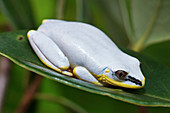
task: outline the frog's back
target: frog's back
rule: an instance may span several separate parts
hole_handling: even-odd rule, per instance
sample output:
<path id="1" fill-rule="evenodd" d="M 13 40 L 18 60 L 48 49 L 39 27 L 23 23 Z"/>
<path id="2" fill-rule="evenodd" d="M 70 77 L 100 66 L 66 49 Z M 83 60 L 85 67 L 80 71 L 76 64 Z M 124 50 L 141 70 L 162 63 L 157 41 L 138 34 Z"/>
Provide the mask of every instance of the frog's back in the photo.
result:
<path id="1" fill-rule="evenodd" d="M 89 66 L 96 68 L 97 67 L 102 69 L 104 66 L 111 65 L 117 61 L 113 59 L 123 53 L 117 48 L 117 47 L 103 32 L 96 28 L 90 25 L 82 23 L 68 22 L 48 22 L 41 25 L 38 30 L 42 32 L 51 38 L 60 48 L 68 58 L 73 67 L 77 65 L 80 65 L 88 67 Z M 116 55 L 114 54 L 117 53 Z M 96 69 L 91 69 L 94 70 Z"/>

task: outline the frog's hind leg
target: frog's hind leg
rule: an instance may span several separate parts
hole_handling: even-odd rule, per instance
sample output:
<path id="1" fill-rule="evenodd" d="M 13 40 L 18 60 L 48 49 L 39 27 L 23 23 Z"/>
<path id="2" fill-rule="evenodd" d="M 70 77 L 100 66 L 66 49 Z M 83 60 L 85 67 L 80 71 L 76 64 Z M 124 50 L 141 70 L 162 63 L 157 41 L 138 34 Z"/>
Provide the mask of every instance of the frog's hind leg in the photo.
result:
<path id="1" fill-rule="evenodd" d="M 67 71 L 66 71 L 70 66 L 69 62 L 67 58 L 56 44 L 48 37 L 42 33 L 38 31 L 30 30 L 27 34 L 29 41 L 33 49 L 41 61 L 47 66 L 59 72 L 67 75 L 72 76 L 72 73 L 71 73 Z"/>
<path id="2" fill-rule="evenodd" d="M 103 85 L 99 82 L 98 81 L 86 68 L 81 66 L 78 66 L 73 69 L 73 73 L 77 78 L 82 80 L 87 81 L 94 84 Z"/>

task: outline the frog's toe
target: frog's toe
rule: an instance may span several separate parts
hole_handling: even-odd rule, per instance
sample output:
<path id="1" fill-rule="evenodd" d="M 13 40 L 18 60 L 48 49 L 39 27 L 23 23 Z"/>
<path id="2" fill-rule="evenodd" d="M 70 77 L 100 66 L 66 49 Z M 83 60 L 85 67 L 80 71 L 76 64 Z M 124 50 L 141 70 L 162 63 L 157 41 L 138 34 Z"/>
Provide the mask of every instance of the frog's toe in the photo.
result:
<path id="1" fill-rule="evenodd" d="M 27 35 L 28 35 L 29 38 L 28 38 L 31 45 L 33 49 L 39 58 L 44 64 L 53 69 L 59 72 L 62 72 L 62 70 L 66 70 L 68 69 L 70 65 L 68 60 L 67 58 L 56 44 L 48 37 L 42 33 L 38 31 L 34 31 L 33 30 L 29 31 Z"/>
<path id="2" fill-rule="evenodd" d="M 70 76 L 74 76 L 73 75 L 71 72 L 67 71 L 62 71 L 62 74 Z"/>
<path id="3" fill-rule="evenodd" d="M 73 73 L 77 78 L 82 80 L 87 81 L 94 84 L 103 85 L 99 82 L 98 81 L 86 68 L 81 66 L 78 66 L 73 69 Z"/>

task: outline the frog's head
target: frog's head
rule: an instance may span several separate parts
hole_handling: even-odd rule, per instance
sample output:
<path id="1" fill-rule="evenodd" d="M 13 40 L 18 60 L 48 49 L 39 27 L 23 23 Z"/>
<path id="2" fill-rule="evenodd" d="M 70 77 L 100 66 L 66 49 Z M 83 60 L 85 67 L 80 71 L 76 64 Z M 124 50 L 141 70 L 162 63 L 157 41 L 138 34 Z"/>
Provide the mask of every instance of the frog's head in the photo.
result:
<path id="1" fill-rule="evenodd" d="M 98 80 L 104 83 L 112 85 L 117 86 L 128 88 L 136 89 L 144 87 L 145 83 L 145 78 L 142 73 L 140 67 L 140 62 L 137 60 L 139 59 L 133 58 L 133 63 L 130 59 L 130 61 L 126 61 L 126 63 L 118 63 L 113 66 L 115 67 L 107 67 L 104 69 L 103 70 L 98 76 Z"/>

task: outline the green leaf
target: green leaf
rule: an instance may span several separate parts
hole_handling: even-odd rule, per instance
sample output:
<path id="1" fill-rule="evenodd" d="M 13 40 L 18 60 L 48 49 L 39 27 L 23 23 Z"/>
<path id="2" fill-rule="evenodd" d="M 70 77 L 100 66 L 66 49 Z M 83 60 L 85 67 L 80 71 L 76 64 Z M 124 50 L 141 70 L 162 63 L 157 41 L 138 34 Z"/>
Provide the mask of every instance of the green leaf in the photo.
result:
<path id="1" fill-rule="evenodd" d="M 67 85 L 73 87 L 89 92 L 99 94 L 104 96 L 108 96 L 112 98 L 131 103 L 139 105 L 148 106 L 170 106 L 170 82 L 169 84 L 170 78 L 168 77 L 170 74 L 170 68 L 160 64 L 138 53 L 133 52 L 128 50 L 124 50 L 128 53 L 136 57 L 140 60 L 142 64 L 142 68 L 143 72 L 146 77 L 146 84 L 144 88 L 136 90 L 128 89 L 120 88 L 122 89 L 116 88 L 110 88 L 99 86 L 73 78 L 63 75 L 52 70 L 48 68 L 40 62 L 36 55 L 35 55 L 28 42 L 28 40 L 26 36 L 26 31 L 12 31 L 14 32 L 9 32 L 0 34 L 0 51 L 1 55 L 5 56 L 12 60 L 14 62 L 22 67 L 39 74 L 45 77 L 50 79 Z"/>
<path id="2" fill-rule="evenodd" d="M 153 59 L 154 59 L 160 62 L 161 63 L 165 64 L 169 66 L 170 66 L 170 59 L 169 61 L 170 55 L 170 49 L 169 44 L 170 46 L 170 41 L 167 41 L 163 42 L 151 45 L 152 46 L 149 46 L 140 52 L 142 52 L 142 54 L 145 54 Z"/>
<path id="3" fill-rule="evenodd" d="M 80 90 L 76 88 L 70 87 L 66 85 L 52 81 L 51 82 L 48 78 L 48 83 L 46 83 L 46 88 L 48 88 L 48 93 L 47 91 L 44 93 L 49 94 L 53 94 L 48 96 L 56 95 L 57 98 L 55 99 L 60 99 L 60 97 L 68 99 L 74 103 L 75 103 L 84 109 L 89 113 L 112 113 L 113 111 L 123 113 L 137 113 L 138 111 L 138 107 L 135 105 L 130 104 L 120 101 L 115 100 L 106 96 L 99 95 L 83 91 Z M 57 109 L 55 108 L 52 109 L 56 112 L 53 113 L 56 113 Z M 60 91 L 60 93 L 54 93 L 52 92 L 57 92 Z M 43 105 L 41 109 L 41 112 L 43 109 Z M 44 106 L 46 108 L 43 110 L 48 109 L 48 108 Z M 122 109 L 122 105 L 123 107 L 125 109 Z M 54 112 L 49 112 L 52 113 Z M 78 112 L 81 113 L 83 112 Z M 75 107 L 74 109 L 76 109 Z M 53 88 L 50 88 L 51 87 Z M 41 101 L 40 102 L 41 104 Z"/>
<path id="4" fill-rule="evenodd" d="M 170 16 L 168 15 L 170 12 L 169 8 L 170 4 L 169 0 L 125 0 L 120 0 L 120 4 L 122 11 L 122 17 L 123 17 L 126 30 L 130 40 L 131 38 L 132 40 L 132 47 L 133 49 L 138 51 L 154 43 L 156 43 L 161 42 L 166 40 L 170 40 L 170 25 L 169 27 L 170 20 Z"/>

